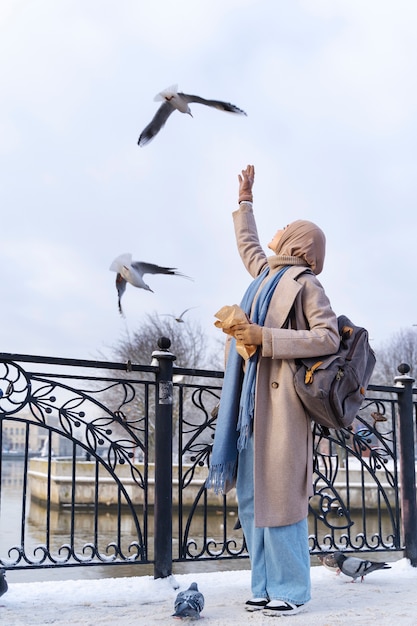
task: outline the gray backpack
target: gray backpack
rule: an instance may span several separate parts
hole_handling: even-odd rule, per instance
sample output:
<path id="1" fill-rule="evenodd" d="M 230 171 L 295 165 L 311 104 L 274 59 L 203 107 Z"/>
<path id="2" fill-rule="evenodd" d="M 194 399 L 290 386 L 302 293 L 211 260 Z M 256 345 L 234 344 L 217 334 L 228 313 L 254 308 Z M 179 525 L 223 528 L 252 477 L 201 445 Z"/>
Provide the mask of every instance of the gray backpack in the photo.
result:
<path id="1" fill-rule="evenodd" d="M 350 427 L 362 404 L 376 361 L 375 355 L 369 343 L 367 329 L 354 325 L 346 316 L 342 315 L 337 318 L 340 337 L 340 347 L 336 353 L 328 356 L 298 360 L 298 368 L 294 378 L 295 389 L 311 419 L 327 429 L 338 429 Z"/>

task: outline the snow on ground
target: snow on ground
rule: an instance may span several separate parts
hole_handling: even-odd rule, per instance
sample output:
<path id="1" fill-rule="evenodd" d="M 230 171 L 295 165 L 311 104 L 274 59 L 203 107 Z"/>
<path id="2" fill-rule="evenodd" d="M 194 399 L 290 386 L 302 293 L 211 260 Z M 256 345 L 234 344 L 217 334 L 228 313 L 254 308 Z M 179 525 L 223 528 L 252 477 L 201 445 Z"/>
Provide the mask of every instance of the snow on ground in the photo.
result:
<path id="1" fill-rule="evenodd" d="M 265 626 L 277 618 L 264 616 L 261 612 L 247 613 L 242 606 L 250 596 L 250 570 L 231 571 L 175 575 L 170 579 L 155 579 L 151 576 L 89 580 L 68 580 L 47 582 L 9 583 L 9 591 L 0 598 L 0 621 L 8 626 L 45 626 L 51 624 L 65 625 L 94 626 L 116 624 L 120 626 L 151 626 L 171 624 L 177 625 L 182 622 L 171 617 L 176 594 L 195 580 L 205 597 L 205 607 L 201 615 L 204 621 L 196 622 L 204 626 L 240 626 L 244 623 L 250 626 Z M 371 573 L 361 582 L 352 583 L 342 574 L 338 576 L 322 566 L 312 567 L 312 599 L 303 613 L 286 618 L 293 625 L 351 626 L 375 622 L 379 626 L 388 625 L 415 626 L 417 622 L 417 568 L 413 568 L 408 560 L 404 558 L 390 564 L 392 568 Z M 174 589 L 175 582 L 180 589 Z"/>

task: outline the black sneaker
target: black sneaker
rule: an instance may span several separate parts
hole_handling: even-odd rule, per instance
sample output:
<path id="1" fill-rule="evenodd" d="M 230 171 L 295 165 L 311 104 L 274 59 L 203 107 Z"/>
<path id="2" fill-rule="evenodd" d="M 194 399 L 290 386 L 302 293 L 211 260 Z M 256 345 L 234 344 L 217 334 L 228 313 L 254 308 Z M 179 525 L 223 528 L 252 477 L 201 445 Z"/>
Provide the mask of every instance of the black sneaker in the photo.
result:
<path id="1" fill-rule="evenodd" d="M 245 608 L 246 610 L 251 612 L 260 610 L 264 609 L 267 605 L 269 601 L 265 598 L 254 598 L 250 600 L 248 600 L 245 604 Z"/>
<path id="2" fill-rule="evenodd" d="M 296 614 L 303 610 L 304 604 L 296 604 L 279 600 L 271 600 L 263 609 L 263 614 L 269 616 L 287 616 L 291 615 Z"/>

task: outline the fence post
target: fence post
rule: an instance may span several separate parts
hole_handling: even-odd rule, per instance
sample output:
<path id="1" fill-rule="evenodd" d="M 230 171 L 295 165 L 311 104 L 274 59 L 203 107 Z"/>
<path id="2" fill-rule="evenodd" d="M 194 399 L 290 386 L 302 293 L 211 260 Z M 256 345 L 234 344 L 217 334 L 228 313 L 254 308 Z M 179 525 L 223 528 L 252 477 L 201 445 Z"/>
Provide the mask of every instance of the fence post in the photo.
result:
<path id="1" fill-rule="evenodd" d="M 161 337 L 158 341 L 159 350 L 152 353 L 152 365 L 155 359 L 159 366 L 156 376 L 155 438 L 155 471 L 154 494 L 154 578 L 164 578 L 172 575 L 172 434 L 173 382 L 172 377 L 174 356 L 169 350 L 171 342 L 167 337 Z"/>
<path id="2" fill-rule="evenodd" d="M 402 391 L 398 393 L 399 417 L 400 469 L 401 485 L 400 492 L 401 512 L 405 551 L 405 557 L 409 559 L 412 566 L 417 567 L 417 516 L 416 493 L 415 458 L 413 404 L 413 384 L 415 379 L 408 375 L 411 367 L 407 364 L 402 364 L 397 367 L 401 375 L 394 378 L 397 386 L 403 387 Z"/>

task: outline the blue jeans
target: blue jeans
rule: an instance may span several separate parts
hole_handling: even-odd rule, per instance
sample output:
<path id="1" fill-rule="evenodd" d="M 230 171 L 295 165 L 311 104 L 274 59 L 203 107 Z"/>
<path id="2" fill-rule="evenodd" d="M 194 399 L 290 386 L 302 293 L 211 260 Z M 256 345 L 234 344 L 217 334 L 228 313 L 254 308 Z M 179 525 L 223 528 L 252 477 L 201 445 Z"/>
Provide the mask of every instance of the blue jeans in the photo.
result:
<path id="1" fill-rule="evenodd" d="M 295 524 L 279 527 L 255 527 L 254 520 L 254 483 L 253 460 L 253 437 L 249 437 L 248 447 L 239 453 L 237 484 L 238 512 L 249 553 L 251 564 L 251 588 L 253 597 L 266 598 L 291 602 L 297 604 L 303 604 L 310 600 L 310 558 L 308 542 L 308 523 L 307 518 Z"/>

